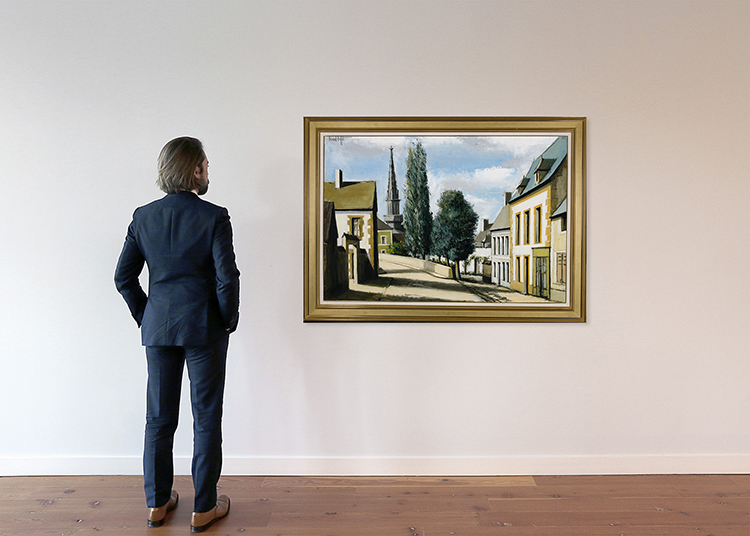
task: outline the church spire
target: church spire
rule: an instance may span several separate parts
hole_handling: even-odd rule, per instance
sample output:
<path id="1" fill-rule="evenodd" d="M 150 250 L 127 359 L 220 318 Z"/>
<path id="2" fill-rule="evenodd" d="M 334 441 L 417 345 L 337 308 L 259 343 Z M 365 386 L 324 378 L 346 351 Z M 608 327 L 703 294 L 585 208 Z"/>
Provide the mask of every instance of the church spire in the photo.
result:
<path id="1" fill-rule="evenodd" d="M 389 176 L 386 197 L 386 214 L 384 217 L 385 222 L 387 223 L 398 232 L 403 232 L 402 225 L 403 217 L 400 213 L 400 203 L 399 194 L 396 181 L 396 177 L 393 156 L 393 148 L 391 145 L 390 150 L 390 159 Z"/>
<path id="2" fill-rule="evenodd" d="M 388 186 L 386 199 L 388 207 L 388 214 L 394 214 L 399 212 L 399 206 L 398 204 L 399 200 L 398 191 L 396 183 L 395 170 L 393 158 L 393 148 L 391 145 L 390 150 L 390 162 Z M 391 211 L 392 207 L 390 201 L 396 201 L 395 210 Z"/>

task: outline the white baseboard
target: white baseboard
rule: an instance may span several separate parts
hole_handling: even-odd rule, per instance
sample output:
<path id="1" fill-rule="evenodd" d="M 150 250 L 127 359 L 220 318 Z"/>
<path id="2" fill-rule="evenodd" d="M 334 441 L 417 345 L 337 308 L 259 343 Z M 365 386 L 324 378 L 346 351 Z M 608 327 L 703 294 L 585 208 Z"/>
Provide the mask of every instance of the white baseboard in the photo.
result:
<path id="1" fill-rule="evenodd" d="M 642 455 L 638 456 L 519 456 L 497 457 L 420 457 L 400 458 L 376 457 L 225 457 L 222 473 L 226 475 L 276 475 L 365 476 L 428 475 L 451 476 L 522 475 L 637 474 L 750 474 L 750 455 Z M 87 475 L 142 475 L 141 457 L 0 457 L 0 476 Z M 190 457 L 176 457 L 175 473 L 190 474 Z"/>

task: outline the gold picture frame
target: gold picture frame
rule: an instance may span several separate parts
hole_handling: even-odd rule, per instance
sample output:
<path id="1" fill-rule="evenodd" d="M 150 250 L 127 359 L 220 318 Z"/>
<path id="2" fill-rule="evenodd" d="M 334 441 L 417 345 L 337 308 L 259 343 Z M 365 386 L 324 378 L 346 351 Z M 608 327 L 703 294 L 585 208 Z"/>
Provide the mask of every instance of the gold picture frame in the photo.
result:
<path id="1" fill-rule="evenodd" d="M 586 118 L 445 117 L 407 118 L 304 117 L 304 321 L 411 322 L 586 322 Z M 472 218 L 476 223 L 472 255 L 466 257 Z M 418 232 L 426 226 L 433 230 Z"/>

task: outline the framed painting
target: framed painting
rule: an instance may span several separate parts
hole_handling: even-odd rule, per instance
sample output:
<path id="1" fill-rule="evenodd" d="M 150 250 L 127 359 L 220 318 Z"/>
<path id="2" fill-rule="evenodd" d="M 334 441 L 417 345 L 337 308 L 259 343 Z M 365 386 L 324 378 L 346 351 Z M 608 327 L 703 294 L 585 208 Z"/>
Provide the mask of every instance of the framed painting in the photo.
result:
<path id="1" fill-rule="evenodd" d="M 383 118 L 305 117 L 304 126 L 304 321 L 426 322 L 584 322 L 586 318 L 586 118 Z"/>

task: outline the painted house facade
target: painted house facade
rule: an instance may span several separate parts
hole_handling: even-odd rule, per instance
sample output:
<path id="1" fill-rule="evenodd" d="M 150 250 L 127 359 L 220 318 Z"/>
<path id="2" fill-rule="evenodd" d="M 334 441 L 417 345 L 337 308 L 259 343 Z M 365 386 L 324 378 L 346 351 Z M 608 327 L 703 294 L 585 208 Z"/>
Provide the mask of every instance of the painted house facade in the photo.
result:
<path id="1" fill-rule="evenodd" d="M 390 247 L 394 240 L 394 229 L 378 218 L 377 221 L 377 248 L 379 253 L 387 253 L 388 248 Z"/>
<path id="2" fill-rule="evenodd" d="M 344 248 L 338 245 L 339 236 L 334 213 L 334 204 L 331 202 L 324 202 L 323 219 L 323 267 L 324 299 L 327 299 L 348 289 L 349 280 L 347 262 L 347 256 Z"/>
<path id="3" fill-rule="evenodd" d="M 510 289 L 511 275 L 510 236 L 510 230 L 511 210 L 509 203 L 512 193 L 507 191 L 504 195 L 505 204 L 490 228 L 491 242 L 491 253 L 490 260 L 492 268 L 491 278 L 491 282 Z"/>
<path id="4" fill-rule="evenodd" d="M 550 284 L 551 292 L 550 298 L 552 301 L 565 302 L 567 296 L 566 292 L 568 276 L 567 263 L 567 198 L 561 204 L 554 212 L 551 217 L 551 230 L 552 234 L 551 251 L 550 259 L 551 263 L 551 280 Z"/>
<path id="5" fill-rule="evenodd" d="M 345 248 L 349 259 L 349 278 L 360 282 L 370 277 L 377 276 L 378 271 L 377 224 L 377 206 L 376 183 L 372 181 L 344 182 L 342 170 L 337 170 L 335 182 L 324 182 L 324 202 L 332 202 L 334 206 L 334 213 L 339 236 L 337 245 Z"/>
<path id="6" fill-rule="evenodd" d="M 515 291 L 548 299 L 559 298 L 559 292 L 552 293 L 552 216 L 566 198 L 568 181 L 567 158 L 567 137 L 558 137 L 540 156 L 535 159 L 530 168 L 519 183 L 510 200 L 510 209 L 511 276 L 510 288 Z"/>
<path id="7" fill-rule="evenodd" d="M 483 263 L 489 260 L 491 253 L 491 244 L 490 223 L 488 219 L 482 219 L 479 223 L 480 229 L 473 243 L 474 252 L 464 264 L 465 268 L 463 273 L 479 274 L 483 274 Z"/>

